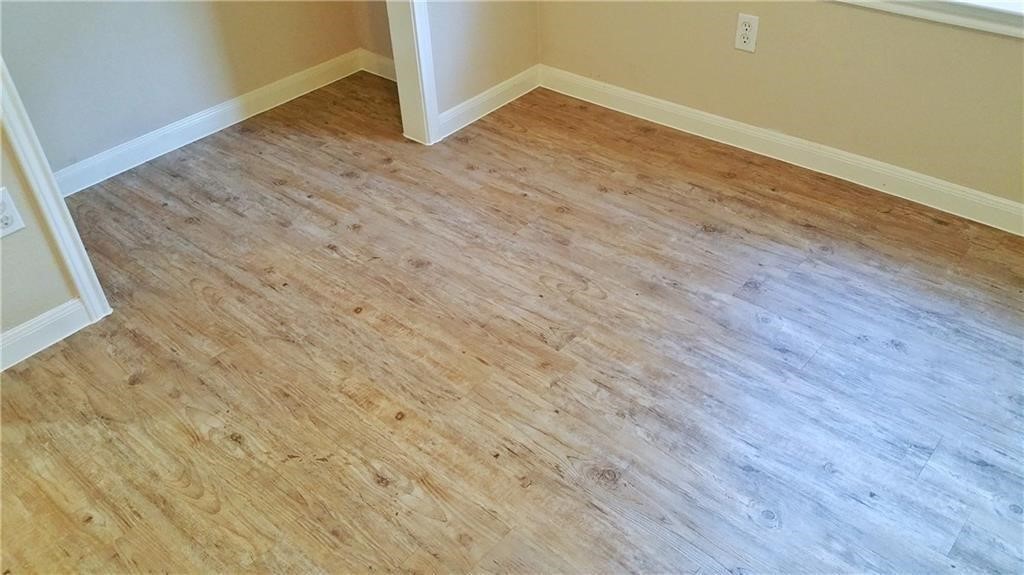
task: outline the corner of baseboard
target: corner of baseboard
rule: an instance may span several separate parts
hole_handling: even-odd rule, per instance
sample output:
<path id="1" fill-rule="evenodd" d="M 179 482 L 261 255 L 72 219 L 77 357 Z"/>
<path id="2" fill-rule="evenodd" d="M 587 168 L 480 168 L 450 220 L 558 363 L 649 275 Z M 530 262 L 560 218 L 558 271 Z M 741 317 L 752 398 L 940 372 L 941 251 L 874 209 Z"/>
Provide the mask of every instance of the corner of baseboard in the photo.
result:
<path id="1" fill-rule="evenodd" d="M 383 55 L 371 51 L 364 48 L 358 48 L 359 54 L 360 69 L 372 74 L 391 81 L 396 81 L 395 65 L 394 60 Z"/>
<path id="2" fill-rule="evenodd" d="M 91 317 L 82 301 L 78 299 L 72 299 L 25 322 L 7 331 L 0 334 L 0 370 L 4 370 L 53 345 L 95 322 Z"/>
<path id="3" fill-rule="evenodd" d="M 541 64 L 536 64 L 496 85 L 440 113 L 439 120 L 441 140 L 540 86 Z"/>

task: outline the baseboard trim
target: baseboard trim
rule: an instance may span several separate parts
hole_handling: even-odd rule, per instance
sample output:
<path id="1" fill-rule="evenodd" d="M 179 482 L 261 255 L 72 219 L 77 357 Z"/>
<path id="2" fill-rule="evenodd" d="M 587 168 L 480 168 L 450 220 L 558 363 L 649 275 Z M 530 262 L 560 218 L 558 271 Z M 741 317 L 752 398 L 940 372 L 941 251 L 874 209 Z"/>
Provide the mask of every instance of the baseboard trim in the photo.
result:
<path id="1" fill-rule="evenodd" d="M 1024 235 L 1024 204 L 880 161 L 701 111 L 545 65 L 538 64 L 439 114 L 440 140 L 540 86 L 617 111 L 846 180 L 1019 235 Z M 396 78 L 393 60 L 360 48 L 158 129 L 58 171 L 55 175 L 63 195 L 68 196 L 152 159 L 361 70 L 392 80 Z"/>
<path id="2" fill-rule="evenodd" d="M 93 323 L 82 301 L 78 299 L 73 299 L 11 329 L 0 334 L 0 370 L 4 370 L 58 342 Z"/>
<path id="3" fill-rule="evenodd" d="M 1019 235 L 1024 235 L 1024 204 L 869 158 L 715 115 L 544 65 L 539 65 L 539 85 L 554 91 L 627 114 L 849 181 Z"/>
<path id="4" fill-rule="evenodd" d="M 393 81 L 397 81 L 394 60 L 379 54 L 360 48 L 359 55 L 360 69 L 380 77 Z"/>
<path id="5" fill-rule="evenodd" d="M 364 69 L 369 72 L 390 79 L 394 79 L 394 63 L 387 58 L 359 48 L 172 123 L 57 171 L 56 178 L 62 194 L 68 196 L 183 146 Z"/>
<path id="6" fill-rule="evenodd" d="M 470 124 L 538 87 L 541 65 L 535 65 L 512 77 L 443 112 L 439 113 L 439 122 L 441 135 L 439 141 Z"/>

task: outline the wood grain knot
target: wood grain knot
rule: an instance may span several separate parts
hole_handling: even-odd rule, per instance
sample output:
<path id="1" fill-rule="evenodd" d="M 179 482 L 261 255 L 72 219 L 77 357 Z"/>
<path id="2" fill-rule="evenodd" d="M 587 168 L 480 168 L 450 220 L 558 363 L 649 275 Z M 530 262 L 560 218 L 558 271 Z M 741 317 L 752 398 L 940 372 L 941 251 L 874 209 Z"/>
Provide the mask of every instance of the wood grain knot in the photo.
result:
<path id="1" fill-rule="evenodd" d="M 755 521 L 761 526 L 770 529 L 776 529 L 779 525 L 779 518 L 777 513 L 770 509 L 763 509 L 758 515 Z"/>
<path id="2" fill-rule="evenodd" d="M 621 472 L 616 468 L 608 466 L 600 466 L 589 469 L 587 474 L 592 480 L 601 485 L 608 487 L 616 486 L 621 478 Z"/>

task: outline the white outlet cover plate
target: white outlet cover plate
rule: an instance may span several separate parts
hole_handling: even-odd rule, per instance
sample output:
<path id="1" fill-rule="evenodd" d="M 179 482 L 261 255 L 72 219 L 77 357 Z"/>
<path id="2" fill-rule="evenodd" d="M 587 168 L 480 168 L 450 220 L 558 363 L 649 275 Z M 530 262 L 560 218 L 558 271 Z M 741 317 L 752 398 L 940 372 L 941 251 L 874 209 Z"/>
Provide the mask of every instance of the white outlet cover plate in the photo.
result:
<path id="1" fill-rule="evenodd" d="M 740 13 L 738 15 L 735 40 L 735 49 L 754 53 L 756 48 L 759 19 L 757 16 Z"/>
<path id="2" fill-rule="evenodd" d="M 6 187 L 0 187 L 0 237 L 4 237 L 26 227 Z"/>

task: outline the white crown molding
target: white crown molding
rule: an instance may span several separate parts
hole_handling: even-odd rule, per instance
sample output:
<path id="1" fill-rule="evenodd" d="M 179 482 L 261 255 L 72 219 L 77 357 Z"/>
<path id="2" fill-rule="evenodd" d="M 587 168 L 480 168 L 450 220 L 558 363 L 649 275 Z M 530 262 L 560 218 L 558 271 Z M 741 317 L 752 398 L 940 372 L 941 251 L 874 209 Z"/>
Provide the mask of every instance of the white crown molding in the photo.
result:
<path id="1" fill-rule="evenodd" d="M 637 117 L 856 183 L 1019 235 L 1024 235 L 1024 204 L 1006 199 L 880 161 L 708 113 L 541 64 L 540 71 L 540 85 L 554 91 Z"/>
<path id="2" fill-rule="evenodd" d="M 541 65 L 535 65 L 520 73 L 439 114 L 440 134 L 441 139 L 446 137 L 527 93 L 539 86 L 540 71 Z"/>
<path id="3" fill-rule="evenodd" d="M 45 230 L 51 237 L 68 274 L 91 322 L 95 322 L 112 312 L 80 238 L 70 213 L 66 205 L 25 110 L 5 63 L 0 61 L 2 80 L 2 100 L 0 106 L 3 116 L 3 128 L 11 143 L 15 158 L 23 170 L 31 193 L 39 205 Z"/>
<path id="4" fill-rule="evenodd" d="M 43 313 L 36 317 L 0 334 L 0 370 L 4 370 L 60 341 L 93 323 L 82 301 L 78 299 L 73 299 Z"/>
<path id="5" fill-rule="evenodd" d="M 211 134 L 359 71 L 369 58 L 363 53 L 369 53 L 361 48 L 349 52 L 162 127 L 57 171 L 56 177 L 64 196 L 70 195 Z M 375 73 L 387 71 L 381 62 L 373 61 L 378 70 L 368 70 Z"/>

